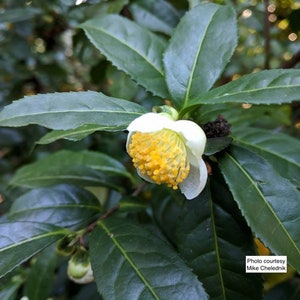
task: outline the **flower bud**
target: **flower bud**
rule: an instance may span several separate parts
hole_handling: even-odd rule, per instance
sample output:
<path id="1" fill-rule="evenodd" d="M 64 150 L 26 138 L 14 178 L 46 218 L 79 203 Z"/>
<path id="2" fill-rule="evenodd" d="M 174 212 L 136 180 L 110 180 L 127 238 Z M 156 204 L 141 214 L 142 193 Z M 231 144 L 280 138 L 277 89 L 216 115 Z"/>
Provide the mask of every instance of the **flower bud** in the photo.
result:
<path id="1" fill-rule="evenodd" d="M 57 243 L 56 249 L 59 254 L 65 256 L 71 255 L 74 252 L 75 248 L 75 247 L 73 242 L 76 237 L 76 235 L 74 234 L 70 234 L 66 236 Z"/>
<path id="2" fill-rule="evenodd" d="M 82 247 L 80 247 L 71 258 L 69 261 L 67 271 L 68 277 L 73 281 L 80 284 L 84 284 L 92 282 L 94 280 L 93 273 L 91 266 L 89 254 L 87 250 Z"/>

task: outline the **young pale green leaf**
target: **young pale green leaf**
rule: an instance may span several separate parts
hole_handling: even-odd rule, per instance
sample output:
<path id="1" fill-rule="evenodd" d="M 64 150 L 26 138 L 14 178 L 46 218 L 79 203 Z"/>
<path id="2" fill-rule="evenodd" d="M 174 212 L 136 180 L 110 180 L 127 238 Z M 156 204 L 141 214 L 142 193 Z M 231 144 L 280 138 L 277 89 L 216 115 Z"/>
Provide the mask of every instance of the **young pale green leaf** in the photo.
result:
<path id="1" fill-rule="evenodd" d="M 29 222 L 12 222 L 0 223 L 0 278 L 2 277 L 15 268 L 48 246 L 65 236 L 69 231 L 51 224 L 45 224 L 34 222 Z"/>
<path id="2" fill-rule="evenodd" d="M 137 0 L 132 2 L 129 6 L 130 11 L 135 21 L 145 27 L 153 31 L 160 32 L 169 35 L 171 35 L 175 26 L 176 26 L 179 21 L 180 17 L 180 13 L 169 3 L 163 0 Z"/>
<path id="3" fill-rule="evenodd" d="M 288 180 L 280 176 L 269 163 L 256 154 L 238 146 L 232 146 L 230 152 L 225 153 L 223 157 L 219 160 L 221 170 L 234 198 L 241 210 L 249 225 L 254 232 L 271 251 L 277 255 L 286 255 L 290 265 L 300 272 L 300 232 L 298 226 L 300 211 L 300 193 Z"/>
<path id="4" fill-rule="evenodd" d="M 31 300 L 35 300 L 48 299 L 50 298 L 52 287 L 53 289 L 54 274 L 56 267 L 57 257 L 57 253 L 55 247 L 51 246 L 43 250 L 38 256 L 36 261 L 31 268 L 26 281 L 24 289 L 24 294 Z"/>
<path id="5" fill-rule="evenodd" d="M 51 129 L 60 130 L 67 130 L 77 128 L 86 124 L 90 124 L 102 126 L 111 130 L 124 130 L 132 120 L 136 118 L 145 112 L 144 108 L 137 104 L 125 100 L 109 97 L 97 92 L 89 91 L 87 92 L 80 92 L 58 93 L 31 96 L 15 101 L 11 104 L 6 106 L 0 113 L 0 126 L 8 126 L 12 127 L 25 126 L 31 124 L 37 124 Z"/>
<path id="6" fill-rule="evenodd" d="M 197 278 L 179 257 L 169 244 L 158 237 L 151 232 L 128 220 L 115 218 L 111 217 L 101 221 L 93 231 L 89 240 L 91 261 L 97 286 L 100 294 L 106 299 L 121 299 L 125 300 L 150 299 L 170 299 L 174 300 L 179 299 L 208 299 L 206 294 L 201 284 Z"/>
<path id="7" fill-rule="evenodd" d="M 179 24 L 176 28 L 164 55 L 164 62 L 167 84 L 174 103 L 177 108 L 181 108 L 189 105 L 190 100 L 196 98 L 208 91 L 219 77 L 232 55 L 237 43 L 237 30 L 234 10 L 229 6 L 223 6 L 211 3 L 205 3 L 197 6 L 186 14 L 181 20 Z"/>
<path id="8" fill-rule="evenodd" d="M 103 15 L 83 23 L 81 26 L 90 40 L 101 53 L 105 55 L 118 69 L 122 70 L 128 74 L 138 83 L 154 94 L 163 97 L 168 97 L 168 92 L 164 78 L 162 62 L 162 54 L 165 48 L 166 44 L 162 38 L 160 38 L 146 29 L 136 24 L 129 20 L 118 15 Z"/>
<path id="9" fill-rule="evenodd" d="M 81 188 L 69 185 L 60 184 L 61 185 L 37 189 L 32 190 L 24 194 L 15 200 L 12 205 L 8 216 L 9 220 L 20 221 L 27 221 L 45 223 L 75 229 L 81 228 L 98 215 L 101 211 L 99 202 L 93 194 Z"/>
<path id="10" fill-rule="evenodd" d="M 181 214 L 178 219 L 176 231 L 177 237 L 177 245 L 181 255 L 198 276 L 201 281 L 211 300 L 224 300 L 228 299 L 233 300 L 256 300 L 262 298 L 262 281 L 260 275 L 250 274 L 245 273 L 245 255 L 255 255 L 252 234 L 241 216 L 237 206 L 232 197 L 225 184 L 216 170 L 213 170 L 214 175 L 211 179 L 208 186 L 197 199 L 185 203 Z"/>
<path id="11" fill-rule="evenodd" d="M 288 179 L 297 186 L 300 187 L 300 158 L 299 153 L 300 145 L 300 141 L 297 139 L 281 133 L 276 133 L 261 129 L 246 127 L 248 128 L 243 128 L 235 129 L 233 135 L 235 143 L 255 152 L 270 162 L 275 170 L 284 177 Z"/>
<path id="12" fill-rule="evenodd" d="M 292 69 L 294 70 L 287 70 L 279 69 L 277 70 L 267 70 L 243 76 L 220 87 L 214 89 L 205 94 L 194 97 L 185 107 L 184 112 L 203 104 L 237 103 L 264 104 L 276 104 L 289 103 L 296 100 L 299 100 L 300 96 L 300 70 Z"/>
<path id="13" fill-rule="evenodd" d="M 50 132 L 43 136 L 40 140 L 35 143 L 40 144 L 49 144 L 61 139 L 64 139 L 72 141 L 78 141 L 97 131 L 118 131 L 122 130 L 122 127 L 119 128 L 115 127 L 114 128 L 110 127 L 105 127 L 97 125 L 84 125 L 77 128 L 68 130 L 55 130 Z"/>
<path id="14" fill-rule="evenodd" d="M 116 183 L 112 181 L 112 177 L 122 177 L 131 178 L 131 174 L 127 172 L 124 166 L 119 162 L 105 154 L 86 150 L 84 151 L 73 152 L 68 150 L 61 150 L 35 162 L 21 167 L 16 173 L 11 182 L 12 185 L 17 186 L 23 186 L 31 188 L 63 183 L 67 183 L 84 186 L 89 186 L 102 185 L 113 188 L 118 189 Z"/>

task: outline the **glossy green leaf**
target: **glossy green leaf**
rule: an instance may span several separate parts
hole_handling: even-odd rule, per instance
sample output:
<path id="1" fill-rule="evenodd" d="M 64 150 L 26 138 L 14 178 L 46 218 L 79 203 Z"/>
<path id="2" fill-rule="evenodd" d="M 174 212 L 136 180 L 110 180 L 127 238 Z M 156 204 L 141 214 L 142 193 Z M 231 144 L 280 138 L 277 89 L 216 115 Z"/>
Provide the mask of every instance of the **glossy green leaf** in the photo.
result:
<path id="1" fill-rule="evenodd" d="M 138 83 L 154 94 L 163 97 L 168 97 L 168 93 L 164 77 L 162 62 L 162 54 L 165 48 L 165 43 L 163 39 L 155 35 L 146 29 L 138 25 L 127 19 L 117 15 L 102 15 L 97 18 L 88 21 L 81 25 L 90 40 L 101 53 L 105 55 L 118 69 L 122 70 L 128 74 Z"/>
<path id="2" fill-rule="evenodd" d="M 47 299 L 50 297 L 53 283 L 54 281 L 54 275 L 56 267 L 57 259 L 57 255 L 55 247 L 48 247 L 42 251 L 39 255 L 31 268 L 26 281 L 24 291 L 24 295 L 28 297 L 31 300 L 36 300 Z"/>
<path id="3" fill-rule="evenodd" d="M 246 128 L 235 129 L 233 134 L 234 138 L 234 142 L 250 150 L 255 152 L 270 162 L 275 170 L 277 170 L 280 175 L 288 179 L 300 188 L 300 154 L 299 156 L 300 140 L 281 133 L 277 133 L 266 130 L 254 128 Z"/>
<path id="4" fill-rule="evenodd" d="M 151 232 L 134 223 L 127 220 L 110 217 L 101 221 L 93 231 L 89 240 L 90 248 L 91 261 L 94 272 L 95 280 L 100 294 L 106 299 L 121 299 L 125 300 L 148 299 L 170 299 L 174 300 L 179 299 L 208 299 L 204 290 L 197 278 L 169 245 Z"/>
<path id="5" fill-rule="evenodd" d="M 178 239 L 177 245 L 182 256 L 198 276 L 201 281 L 211 300 L 221 299 L 240 300 L 257 300 L 262 298 L 262 281 L 259 274 L 249 274 L 245 273 L 245 255 L 254 255 L 253 239 L 252 234 L 245 222 L 241 217 L 237 207 L 223 181 L 219 179 L 220 175 L 216 174 L 216 170 L 213 171 L 214 175 L 211 179 L 207 187 L 198 198 L 191 201 L 186 201 L 178 221 L 176 231 Z"/>
<path id="6" fill-rule="evenodd" d="M 288 180 L 280 176 L 269 163 L 256 154 L 238 146 L 232 146 L 230 152 L 225 153 L 220 160 L 220 168 L 235 200 L 238 204 L 249 225 L 254 232 L 271 251 L 277 255 L 286 255 L 290 265 L 300 272 L 300 232 L 295 224 L 299 221 L 300 209 L 300 193 Z"/>
<path id="7" fill-rule="evenodd" d="M 68 232 L 68 231 L 54 225 L 34 222 L 7 222 L 5 223 L 0 223 L 0 278 L 45 248 L 65 236 Z"/>
<path id="8" fill-rule="evenodd" d="M 189 105 L 190 100 L 196 98 L 208 91 L 219 77 L 232 55 L 237 43 L 237 33 L 235 13 L 231 6 L 223 6 L 211 3 L 205 3 L 197 6 L 186 14 L 181 20 L 179 24 L 176 28 L 164 55 L 164 62 L 167 84 L 175 106 L 179 108 Z"/>
<path id="9" fill-rule="evenodd" d="M 137 0 L 132 2 L 129 6 L 130 11 L 135 21 L 141 25 L 153 31 L 160 32 L 169 35 L 171 35 L 175 26 L 176 26 L 179 21 L 180 17 L 180 13 L 171 5 L 167 1 L 161 0 Z"/>
<path id="10" fill-rule="evenodd" d="M 187 110 L 198 107 L 199 105 L 206 104 L 235 103 L 266 104 L 276 104 L 289 103 L 296 100 L 299 100 L 300 88 L 300 70 L 293 69 L 287 70 L 280 69 L 278 70 L 267 70 L 243 76 L 220 87 L 216 88 L 205 94 L 193 98 L 186 106 Z"/>
<path id="11" fill-rule="evenodd" d="M 116 160 L 105 154 L 86 150 L 75 152 L 67 150 L 61 150 L 44 158 L 20 168 L 18 169 L 10 184 L 17 186 L 23 186 L 31 188 L 36 187 L 45 186 L 53 184 L 66 183 L 75 184 L 83 186 L 103 185 L 117 189 L 116 182 L 112 182 L 112 176 L 117 177 L 124 177 L 131 178 L 131 176 L 122 164 Z"/>
<path id="12" fill-rule="evenodd" d="M 53 93 L 26 97 L 11 104 L 6 106 L 0 113 L 0 126 L 13 126 L 11 127 L 25 126 L 31 124 L 36 124 L 56 130 L 67 130 L 77 128 L 83 125 L 88 124 L 103 126 L 112 130 L 124 130 L 132 120 L 144 113 L 144 109 L 137 104 L 125 100 L 109 97 L 97 92 L 89 91 L 85 92 Z"/>
<path id="13" fill-rule="evenodd" d="M 68 227 L 74 229 L 81 228 L 98 215 L 101 211 L 99 202 L 95 196 L 86 190 L 75 186 L 60 184 L 62 185 L 54 186 L 47 188 L 41 188 L 32 190 L 24 194 L 15 200 L 12 205 L 8 216 L 10 220 L 21 221 L 28 221 L 44 223 L 56 225 L 62 227 Z"/>

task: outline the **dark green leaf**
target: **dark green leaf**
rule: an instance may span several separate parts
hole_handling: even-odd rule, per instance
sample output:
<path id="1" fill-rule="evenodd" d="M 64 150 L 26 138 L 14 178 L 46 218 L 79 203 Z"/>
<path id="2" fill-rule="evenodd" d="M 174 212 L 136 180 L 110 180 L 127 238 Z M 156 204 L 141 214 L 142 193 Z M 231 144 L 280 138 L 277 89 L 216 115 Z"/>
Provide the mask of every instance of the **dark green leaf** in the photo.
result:
<path id="1" fill-rule="evenodd" d="M 232 138 L 227 136 L 224 137 L 208 138 L 207 141 L 204 154 L 208 156 L 211 155 L 212 155 L 223 150 L 231 144 L 232 140 Z"/>
<path id="2" fill-rule="evenodd" d="M 176 231 L 178 239 L 177 244 L 180 252 L 183 257 L 198 276 L 211 299 L 250 300 L 257 300 L 262 298 L 262 284 L 260 275 L 248 274 L 245 273 L 245 255 L 254 255 L 253 238 L 251 232 L 241 217 L 237 207 L 229 192 L 218 174 L 214 171 L 214 175 L 211 179 L 208 186 L 199 197 L 191 201 L 186 201 L 178 222 Z"/>
<path id="3" fill-rule="evenodd" d="M 29 272 L 28 277 L 26 281 L 24 293 L 30 300 L 34 300 L 49 299 L 51 291 L 54 279 L 54 273 L 56 266 L 57 258 L 57 254 L 54 247 L 48 247 L 41 252 L 37 258 Z"/>
<path id="4" fill-rule="evenodd" d="M 68 232 L 68 231 L 54 225 L 34 222 L 7 222 L 5 223 L 0 223 L 0 278 L 45 248 L 65 236 Z"/>
<path id="5" fill-rule="evenodd" d="M 129 7 L 131 13 L 135 21 L 145 27 L 153 31 L 160 32 L 170 35 L 175 27 L 179 21 L 180 15 L 173 6 L 170 5 L 167 1 L 161 0 L 137 0 L 132 2 Z"/>
<path id="6" fill-rule="evenodd" d="M 12 185 L 21 186 L 25 186 L 30 188 L 62 183 L 71 183 L 83 186 L 103 185 L 108 187 L 117 188 L 116 184 L 111 180 L 112 176 L 119 176 L 131 178 L 131 175 L 126 170 L 122 164 L 114 159 L 105 154 L 86 150 L 84 151 L 74 152 L 67 150 L 61 150 L 42 159 L 18 169 L 11 182 Z"/>
<path id="7" fill-rule="evenodd" d="M 123 219 L 109 218 L 101 221 L 93 231 L 90 238 L 90 255 L 96 283 L 100 294 L 106 299 L 112 300 L 115 299 L 131 300 L 142 299 L 170 299 L 174 300 L 179 299 L 207 299 L 206 294 L 197 278 L 178 256 L 174 250 L 165 242 L 149 231 L 136 224 Z"/>
<path id="8" fill-rule="evenodd" d="M 208 91 L 219 77 L 232 55 L 237 43 L 237 30 L 234 10 L 229 6 L 222 6 L 211 3 L 205 3 L 197 6 L 184 16 L 175 30 L 164 56 L 164 63 L 168 87 L 173 100 L 176 107 L 181 108 L 189 105 L 190 100 L 194 99 Z"/>
<path id="9" fill-rule="evenodd" d="M 116 67 L 130 75 L 137 83 L 141 85 L 154 94 L 163 97 L 168 97 L 168 93 L 164 77 L 162 62 L 162 54 L 165 48 L 165 44 L 164 40 L 158 37 L 146 29 L 137 25 L 129 20 L 117 15 L 102 15 L 97 18 L 88 21 L 81 25 L 91 42 L 108 58 Z"/>
<path id="10" fill-rule="evenodd" d="M 299 153 L 300 145 L 300 141 L 287 135 L 281 133 L 277 133 L 261 129 L 247 127 L 247 128 L 234 129 L 234 142 L 246 148 L 255 152 L 270 162 L 275 170 L 284 177 L 288 179 L 300 188 L 300 157 Z"/>
<path id="11" fill-rule="evenodd" d="M 175 243 L 176 236 L 175 228 L 182 210 L 183 203 L 186 200 L 185 197 L 176 193 L 170 193 L 170 189 L 165 188 L 155 188 L 152 193 L 151 205 L 153 213 L 153 217 L 165 235 L 171 242 Z"/>
<path id="12" fill-rule="evenodd" d="M 288 103 L 300 99 L 300 70 L 293 69 L 293 70 L 280 70 L 268 70 L 246 75 L 222 86 L 214 89 L 207 93 L 198 97 L 194 97 L 186 106 L 187 110 L 191 109 L 203 104 L 236 103 L 265 104 L 277 104 Z"/>
<path id="13" fill-rule="evenodd" d="M 68 227 L 73 229 L 82 227 L 93 218 L 99 214 L 101 210 L 99 203 L 95 196 L 86 190 L 74 186 L 66 185 L 59 185 L 46 188 L 42 188 L 29 191 L 14 201 L 10 210 L 9 215 L 10 220 L 39 222 L 51 224 L 63 227 Z"/>
<path id="14" fill-rule="evenodd" d="M 0 126 L 13 126 L 11 127 L 25 126 L 31 124 L 36 124 L 57 130 L 67 130 L 77 128 L 86 124 L 97 125 L 108 128 L 113 131 L 117 129 L 121 130 L 125 129 L 132 120 L 144 113 L 144 109 L 137 104 L 117 98 L 112 98 L 96 92 L 89 91 L 87 92 L 55 93 L 51 94 L 38 95 L 26 97 L 7 106 L 0 112 Z"/>
<path id="15" fill-rule="evenodd" d="M 288 263 L 300 272 L 300 232 L 295 224 L 299 221 L 300 209 L 300 193 L 288 180 L 280 176 L 269 163 L 256 154 L 238 146 L 232 146 L 231 151 L 224 154 L 220 161 L 220 167 L 227 183 L 235 200 L 238 204 L 249 225 L 254 232 L 271 251 L 277 255 L 287 255 Z"/>

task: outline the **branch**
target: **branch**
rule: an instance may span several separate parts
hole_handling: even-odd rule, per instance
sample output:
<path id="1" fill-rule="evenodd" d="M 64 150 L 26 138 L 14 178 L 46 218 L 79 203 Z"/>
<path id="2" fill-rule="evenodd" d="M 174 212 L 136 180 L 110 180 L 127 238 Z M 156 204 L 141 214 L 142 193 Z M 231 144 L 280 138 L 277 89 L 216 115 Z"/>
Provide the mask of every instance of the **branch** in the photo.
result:
<path id="1" fill-rule="evenodd" d="M 264 2 L 265 6 L 264 13 L 264 27 L 265 45 L 265 62 L 264 69 L 269 69 L 270 67 L 269 63 L 270 57 L 270 27 L 269 14 L 270 16 L 268 9 L 269 4 L 269 0 L 265 0 Z"/>
<path id="2" fill-rule="evenodd" d="M 287 61 L 282 63 L 281 65 L 281 69 L 282 68 L 286 69 L 294 67 L 300 60 L 300 51 L 299 51 L 295 53 L 291 59 Z"/>

